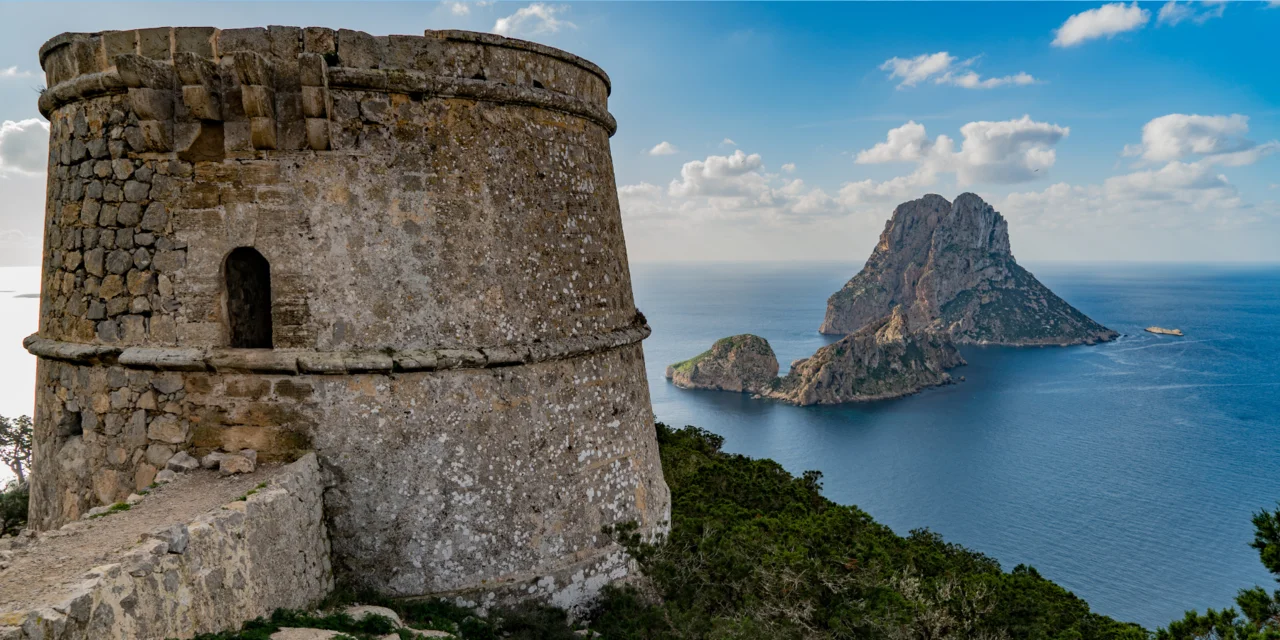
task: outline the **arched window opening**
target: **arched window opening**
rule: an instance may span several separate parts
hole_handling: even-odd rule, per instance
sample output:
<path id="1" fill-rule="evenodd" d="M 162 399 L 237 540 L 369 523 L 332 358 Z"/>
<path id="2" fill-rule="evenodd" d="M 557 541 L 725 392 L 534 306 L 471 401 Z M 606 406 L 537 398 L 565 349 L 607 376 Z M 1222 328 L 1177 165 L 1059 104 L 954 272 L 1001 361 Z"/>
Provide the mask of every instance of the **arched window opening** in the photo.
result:
<path id="1" fill-rule="evenodd" d="M 224 279 L 226 298 L 226 309 L 231 348 L 272 348 L 271 288 L 269 263 L 258 251 L 249 247 L 241 247 L 233 250 L 226 259 L 224 270 Z"/>

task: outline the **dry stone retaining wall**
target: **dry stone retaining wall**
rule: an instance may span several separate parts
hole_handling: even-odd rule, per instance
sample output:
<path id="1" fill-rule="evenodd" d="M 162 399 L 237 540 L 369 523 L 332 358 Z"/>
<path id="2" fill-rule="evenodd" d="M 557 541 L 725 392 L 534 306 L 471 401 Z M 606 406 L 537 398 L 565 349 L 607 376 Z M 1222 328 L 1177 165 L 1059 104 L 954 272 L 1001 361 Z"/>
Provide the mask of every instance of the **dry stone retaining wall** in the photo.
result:
<path id="1" fill-rule="evenodd" d="M 323 517 L 321 470 L 313 453 L 275 474 L 260 491 L 187 522 L 154 533 L 116 562 L 92 568 L 66 599 L 33 609 L 0 613 L 0 640 L 161 640 L 167 638 L 189 638 L 198 633 L 222 631 L 279 608 L 302 608 L 314 605 L 333 589 L 329 542 Z"/>

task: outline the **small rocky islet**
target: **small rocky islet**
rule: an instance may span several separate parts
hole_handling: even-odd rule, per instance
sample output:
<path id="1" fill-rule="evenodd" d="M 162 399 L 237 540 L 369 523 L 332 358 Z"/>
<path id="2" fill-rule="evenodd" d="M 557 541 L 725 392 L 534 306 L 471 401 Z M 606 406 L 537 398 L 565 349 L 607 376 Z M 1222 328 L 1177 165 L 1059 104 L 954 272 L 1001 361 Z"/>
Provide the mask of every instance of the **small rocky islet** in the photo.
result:
<path id="1" fill-rule="evenodd" d="M 678 387 L 742 392 L 799 405 L 830 404 L 895 398 L 953 381 L 947 370 L 965 364 L 956 344 L 1035 346 L 1091 344 L 1113 340 L 1120 334 L 1090 319 L 1047 288 L 1014 260 L 1004 218 L 978 196 L 966 192 L 950 202 L 934 193 L 897 206 L 865 267 L 830 298 L 820 333 L 846 336 L 818 350 L 813 356 L 793 362 L 788 373 L 779 379 L 777 360 L 768 342 L 759 336 L 744 334 L 718 340 L 709 351 L 667 368 L 666 375 Z"/>

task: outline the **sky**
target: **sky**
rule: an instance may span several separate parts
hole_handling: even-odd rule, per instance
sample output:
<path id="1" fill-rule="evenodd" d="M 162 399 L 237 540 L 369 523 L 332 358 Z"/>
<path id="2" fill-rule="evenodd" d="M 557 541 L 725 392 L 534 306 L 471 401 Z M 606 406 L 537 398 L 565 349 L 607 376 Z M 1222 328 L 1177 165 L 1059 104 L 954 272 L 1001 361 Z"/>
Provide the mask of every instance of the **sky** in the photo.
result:
<path id="1" fill-rule="evenodd" d="M 881 2 L 825 3 L 408 2 L 0 3 L 0 266 L 39 263 L 47 125 L 36 109 L 37 91 L 45 82 L 36 57 L 40 44 L 57 33 L 173 25 L 243 27 L 276 24 L 354 28 L 379 35 L 447 28 L 492 32 L 539 42 L 581 55 L 605 68 L 614 83 L 609 107 L 620 124 L 611 144 L 631 261 L 865 260 L 896 204 L 933 192 L 949 198 L 972 190 L 1008 218 L 1014 254 L 1022 261 L 1280 261 L 1280 96 L 1274 35 L 1280 31 L 1280 1 L 1231 3 Z"/>

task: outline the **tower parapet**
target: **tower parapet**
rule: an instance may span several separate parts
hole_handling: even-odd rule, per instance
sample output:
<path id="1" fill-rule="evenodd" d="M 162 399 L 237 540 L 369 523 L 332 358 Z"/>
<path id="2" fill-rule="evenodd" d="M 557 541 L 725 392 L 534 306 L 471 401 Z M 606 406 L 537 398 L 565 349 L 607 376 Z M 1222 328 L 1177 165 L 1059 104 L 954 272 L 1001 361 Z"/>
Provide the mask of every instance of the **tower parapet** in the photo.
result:
<path id="1" fill-rule="evenodd" d="M 607 110 L 609 77 L 591 62 L 545 46 L 486 34 L 452 31 L 380 38 L 356 31 L 285 27 L 225 30 L 179 27 L 57 36 L 40 49 L 49 88 L 39 99 L 51 131 L 40 330 L 25 343 L 39 358 L 31 523 L 49 529 L 147 486 L 172 454 L 254 448 L 263 459 L 286 459 L 314 449 L 333 483 L 324 496 L 338 572 L 348 580 L 397 596 L 531 589 L 565 605 L 574 603 L 628 569 L 623 552 L 599 532 L 606 525 L 635 520 L 648 535 L 664 527 L 670 500 L 661 476 L 640 342 L 650 331 L 634 307 L 609 146 L 616 125 Z"/>

